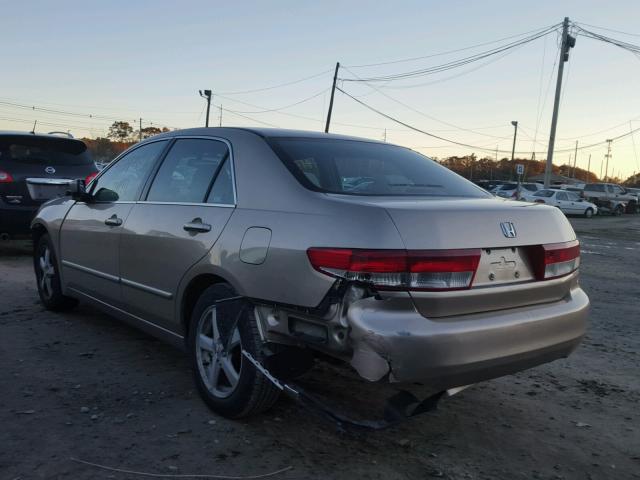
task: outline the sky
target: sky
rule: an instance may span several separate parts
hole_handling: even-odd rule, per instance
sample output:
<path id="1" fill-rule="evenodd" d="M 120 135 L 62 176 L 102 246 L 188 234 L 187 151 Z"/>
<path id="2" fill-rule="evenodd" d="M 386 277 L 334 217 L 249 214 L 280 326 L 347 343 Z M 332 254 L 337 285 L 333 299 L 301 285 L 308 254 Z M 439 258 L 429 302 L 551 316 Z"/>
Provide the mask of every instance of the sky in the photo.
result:
<path id="1" fill-rule="evenodd" d="M 366 78 L 398 74 L 440 65 L 523 38 L 515 36 L 561 23 L 565 15 L 586 29 L 640 46 L 640 1 L 599 1 L 409 1 L 379 2 L 325 0 L 321 2 L 267 1 L 28 1 L 0 0 L 0 129 L 30 130 L 37 119 L 36 131 L 68 130 L 75 136 L 104 136 L 115 119 L 151 126 L 181 128 L 205 125 L 204 102 L 197 90 L 212 89 L 213 97 L 210 125 L 219 125 L 222 105 L 222 126 L 272 126 L 310 130 L 323 130 L 335 63 L 340 62 L 339 78 Z M 510 157 L 514 129 L 510 121 L 519 121 L 516 150 L 522 158 L 546 158 L 558 58 L 558 33 L 552 32 L 542 38 L 484 60 L 433 75 L 379 83 L 338 80 L 338 86 L 362 102 L 410 126 L 468 146 L 460 146 L 419 133 L 382 116 L 337 90 L 330 131 L 406 145 L 432 157 L 475 154 L 481 156 Z M 576 139 L 578 143 L 577 167 L 588 168 L 599 176 L 606 149 L 604 141 L 640 127 L 640 56 L 612 45 L 579 35 L 565 67 L 554 164 L 573 162 Z M 609 173 L 626 177 L 640 170 L 640 131 L 613 142 Z"/>

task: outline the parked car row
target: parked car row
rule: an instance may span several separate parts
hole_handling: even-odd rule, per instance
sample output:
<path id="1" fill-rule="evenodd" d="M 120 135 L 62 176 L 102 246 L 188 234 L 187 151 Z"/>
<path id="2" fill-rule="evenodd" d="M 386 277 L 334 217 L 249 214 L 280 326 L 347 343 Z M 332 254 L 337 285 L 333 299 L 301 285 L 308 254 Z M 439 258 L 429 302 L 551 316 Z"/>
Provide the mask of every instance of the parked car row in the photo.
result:
<path id="1" fill-rule="evenodd" d="M 608 183 L 598 183 L 567 185 L 560 185 L 545 189 L 541 183 L 520 183 L 503 181 L 497 184 L 477 183 L 484 186 L 489 192 L 496 196 L 503 198 L 549 204 L 557 207 L 567 214 L 574 215 L 583 215 L 587 217 L 604 213 L 614 215 L 620 215 L 624 213 L 640 213 L 640 189 L 625 188 L 619 185 Z"/>

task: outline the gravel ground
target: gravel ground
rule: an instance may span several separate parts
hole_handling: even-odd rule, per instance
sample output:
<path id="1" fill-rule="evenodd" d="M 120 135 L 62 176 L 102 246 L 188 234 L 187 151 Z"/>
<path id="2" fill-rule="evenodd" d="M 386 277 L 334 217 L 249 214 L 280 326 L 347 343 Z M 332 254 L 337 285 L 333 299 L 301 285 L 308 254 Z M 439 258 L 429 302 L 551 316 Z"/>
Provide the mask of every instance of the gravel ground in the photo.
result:
<path id="1" fill-rule="evenodd" d="M 334 426 L 285 399 L 267 414 L 237 423 L 213 415 L 198 398 L 183 354 L 84 305 L 67 315 L 45 312 L 37 300 L 28 247 L 17 243 L 0 244 L 0 438 L 0 479 L 114 479 L 143 478 L 136 475 L 104 470 L 71 460 L 75 458 L 111 467 L 169 475 L 199 474 L 240 476 L 260 475 L 291 467 L 273 478 L 468 479 L 640 479 L 640 226 L 640 216 L 571 219 L 583 245 L 582 282 L 593 303 L 590 330 L 581 347 L 569 358 L 515 375 L 476 385 L 442 402 L 438 410 L 382 432 L 338 432 Z M 331 378 L 334 387 L 360 396 L 371 391 L 366 384 L 354 386 L 341 376 L 328 376 L 329 367 L 320 367 L 311 373 L 311 382 Z"/>

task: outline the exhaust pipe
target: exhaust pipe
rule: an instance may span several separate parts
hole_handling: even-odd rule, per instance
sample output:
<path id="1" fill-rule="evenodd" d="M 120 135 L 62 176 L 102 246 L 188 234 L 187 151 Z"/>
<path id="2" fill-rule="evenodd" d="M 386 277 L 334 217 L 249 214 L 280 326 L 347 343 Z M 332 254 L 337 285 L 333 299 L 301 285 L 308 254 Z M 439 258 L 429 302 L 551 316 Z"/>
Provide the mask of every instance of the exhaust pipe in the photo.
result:
<path id="1" fill-rule="evenodd" d="M 10 236 L 8 233 L 4 232 L 2 233 L 0 233 L 0 241 L 9 241 L 11 237 Z"/>

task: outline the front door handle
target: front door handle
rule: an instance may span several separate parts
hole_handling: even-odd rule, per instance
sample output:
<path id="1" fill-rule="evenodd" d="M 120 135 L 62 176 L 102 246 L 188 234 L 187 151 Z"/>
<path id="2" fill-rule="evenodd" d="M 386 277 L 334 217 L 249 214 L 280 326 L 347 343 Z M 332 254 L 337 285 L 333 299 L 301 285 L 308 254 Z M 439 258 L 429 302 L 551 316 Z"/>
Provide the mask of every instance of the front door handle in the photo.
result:
<path id="1" fill-rule="evenodd" d="M 121 218 L 118 218 L 115 214 L 105 220 L 104 223 L 109 226 L 121 226 L 123 222 Z"/>
<path id="2" fill-rule="evenodd" d="M 211 225 L 209 224 L 203 223 L 201 218 L 195 218 L 190 222 L 183 225 L 183 228 L 185 231 L 197 233 L 205 233 L 211 231 Z"/>

